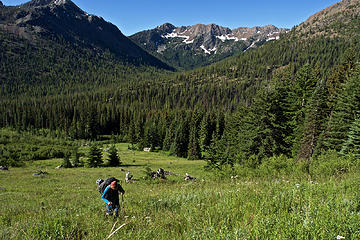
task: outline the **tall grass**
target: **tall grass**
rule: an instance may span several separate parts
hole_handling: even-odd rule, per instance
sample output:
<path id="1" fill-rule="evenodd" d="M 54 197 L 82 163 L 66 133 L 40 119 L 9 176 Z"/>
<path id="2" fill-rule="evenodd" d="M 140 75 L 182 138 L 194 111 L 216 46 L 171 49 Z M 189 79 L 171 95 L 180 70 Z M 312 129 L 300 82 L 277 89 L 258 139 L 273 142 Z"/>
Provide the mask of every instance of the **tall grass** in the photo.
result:
<path id="1" fill-rule="evenodd" d="M 360 200 L 359 173 L 350 171 L 339 176 L 324 177 L 310 182 L 306 175 L 294 177 L 284 170 L 276 176 L 256 177 L 256 174 L 233 178 L 225 176 L 217 179 L 203 169 L 203 161 L 189 161 L 159 153 L 134 152 L 127 150 L 127 144 L 117 145 L 124 166 L 113 168 L 96 168 L 54 169 L 61 163 L 61 159 L 56 159 L 33 162 L 21 168 L 12 168 L 8 171 L 0 171 L 0 239 L 106 239 L 116 220 L 118 226 L 126 222 L 130 222 L 115 234 L 111 239 L 334 239 L 338 236 L 342 236 L 346 239 L 360 239 Z M 126 170 L 130 170 L 139 181 L 132 183 L 122 183 L 125 190 L 124 208 L 117 220 L 105 216 L 105 205 L 96 189 L 95 179 L 113 176 L 124 179 Z M 167 180 L 158 180 L 148 181 L 142 180 L 146 165 L 155 170 L 160 167 L 180 175 L 169 176 Z M 182 179 L 186 172 L 198 178 L 196 182 L 186 182 Z M 41 170 L 49 174 L 33 176 L 34 171 Z"/>

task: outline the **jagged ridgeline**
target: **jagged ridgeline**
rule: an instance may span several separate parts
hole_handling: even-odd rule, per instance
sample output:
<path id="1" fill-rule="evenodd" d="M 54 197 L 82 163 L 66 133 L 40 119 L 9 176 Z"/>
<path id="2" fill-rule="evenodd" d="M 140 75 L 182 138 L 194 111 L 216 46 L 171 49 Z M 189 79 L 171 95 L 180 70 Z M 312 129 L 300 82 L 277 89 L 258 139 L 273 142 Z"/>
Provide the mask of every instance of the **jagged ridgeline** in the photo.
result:
<path id="1" fill-rule="evenodd" d="M 187 72 L 175 73 L 165 72 L 154 65 L 138 65 L 130 61 L 119 61 L 116 54 L 109 49 L 99 52 L 83 46 L 89 42 L 77 38 L 73 41 L 63 37 L 59 40 L 57 36 L 67 36 L 71 38 L 71 34 L 54 35 L 41 24 L 32 25 L 35 32 L 28 35 L 27 25 L 16 26 L 15 20 L 1 20 L 1 60 L 1 86 L 0 125 L 26 129 L 48 128 L 74 138 L 85 138 L 94 139 L 103 134 L 115 134 L 138 147 L 162 148 L 176 155 L 192 159 L 207 157 L 211 166 L 226 164 L 245 163 L 255 166 L 268 157 L 282 154 L 299 158 L 308 158 L 324 149 L 331 149 L 335 146 L 338 151 L 349 152 L 358 124 L 354 122 L 357 105 L 353 103 L 350 110 L 345 108 L 349 103 L 357 102 L 358 71 L 357 67 L 359 47 L 359 1 L 340 2 L 318 13 L 302 24 L 285 33 L 276 41 L 269 41 L 257 48 L 252 48 L 243 53 L 212 65 Z M 36 12 L 46 10 L 49 15 L 64 3 L 52 0 L 47 7 L 24 5 L 24 9 L 29 8 Z M 14 11 L 21 15 L 20 19 L 27 18 L 10 7 L 2 7 L 1 19 L 15 18 Z M 336 129 L 345 118 L 347 122 L 344 129 Z M 69 26 L 59 32 L 76 31 Z M 85 14 L 83 21 L 90 24 L 89 17 Z M 44 47 L 39 46 L 36 41 L 42 41 Z M 168 34 L 174 34 L 173 28 Z M 66 18 L 59 13 L 59 18 Z M 351 136 L 346 131 L 353 131 Z M 340 130 L 343 134 L 337 135 Z"/>
<path id="2" fill-rule="evenodd" d="M 278 28 L 272 25 L 261 27 L 252 27 L 254 28 L 240 27 L 232 30 L 228 28 L 213 24 L 206 25 L 200 24 L 189 26 L 176 27 L 169 23 L 166 23 L 154 29 L 140 32 L 129 37 L 140 46 L 154 55 L 173 66 L 179 69 L 183 69 L 188 70 L 196 67 L 209 65 L 211 63 L 217 62 L 227 57 L 238 54 L 255 47 L 260 46 L 268 41 L 279 39 L 281 34 L 286 33 L 288 29 Z"/>

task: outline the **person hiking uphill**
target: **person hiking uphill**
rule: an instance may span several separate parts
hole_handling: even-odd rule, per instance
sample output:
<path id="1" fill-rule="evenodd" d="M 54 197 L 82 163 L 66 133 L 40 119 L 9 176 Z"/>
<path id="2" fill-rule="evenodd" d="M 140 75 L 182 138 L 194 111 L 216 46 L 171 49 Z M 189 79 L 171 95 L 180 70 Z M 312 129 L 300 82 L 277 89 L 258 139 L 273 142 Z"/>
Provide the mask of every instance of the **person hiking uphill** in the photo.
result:
<path id="1" fill-rule="evenodd" d="M 115 181 L 114 180 L 111 184 L 106 187 L 101 197 L 103 199 L 106 204 L 106 215 L 112 215 L 113 210 L 115 213 L 115 217 L 118 217 L 118 212 L 120 207 L 119 200 L 119 191 L 122 195 L 126 193 L 125 192 L 121 186 Z"/>

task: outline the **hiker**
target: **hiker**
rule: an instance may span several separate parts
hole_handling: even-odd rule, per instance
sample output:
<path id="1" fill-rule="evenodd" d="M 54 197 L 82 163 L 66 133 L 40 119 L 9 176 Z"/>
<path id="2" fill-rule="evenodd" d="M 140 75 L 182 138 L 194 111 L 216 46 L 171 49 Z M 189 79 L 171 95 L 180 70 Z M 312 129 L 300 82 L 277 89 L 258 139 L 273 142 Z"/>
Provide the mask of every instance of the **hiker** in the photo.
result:
<path id="1" fill-rule="evenodd" d="M 120 207 L 119 200 L 119 192 L 123 195 L 125 192 L 123 188 L 116 182 L 118 181 L 112 181 L 111 184 L 106 187 L 101 197 L 104 201 L 106 204 L 106 215 L 111 216 L 113 210 L 115 213 L 115 217 L 118 217 L 118 212 Z"/>

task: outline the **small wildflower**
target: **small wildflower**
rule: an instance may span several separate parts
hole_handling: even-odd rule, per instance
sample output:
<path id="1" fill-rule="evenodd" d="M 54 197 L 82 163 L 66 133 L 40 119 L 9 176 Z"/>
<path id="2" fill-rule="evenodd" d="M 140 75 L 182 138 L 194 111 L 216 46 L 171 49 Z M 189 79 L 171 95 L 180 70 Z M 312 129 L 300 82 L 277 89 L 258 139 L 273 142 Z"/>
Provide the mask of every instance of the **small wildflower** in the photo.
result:
<path id="1" fill-rule="evenodd" d="M 300 187 L 300 184 L 298 184 L 294 185 L 298 188 Z"/>
<path id="2" fill-rule="evenodd" d="M 339 240 L 344 239 L 345 239 L 345 237 L 338 235 L 336 238 Z"/>

